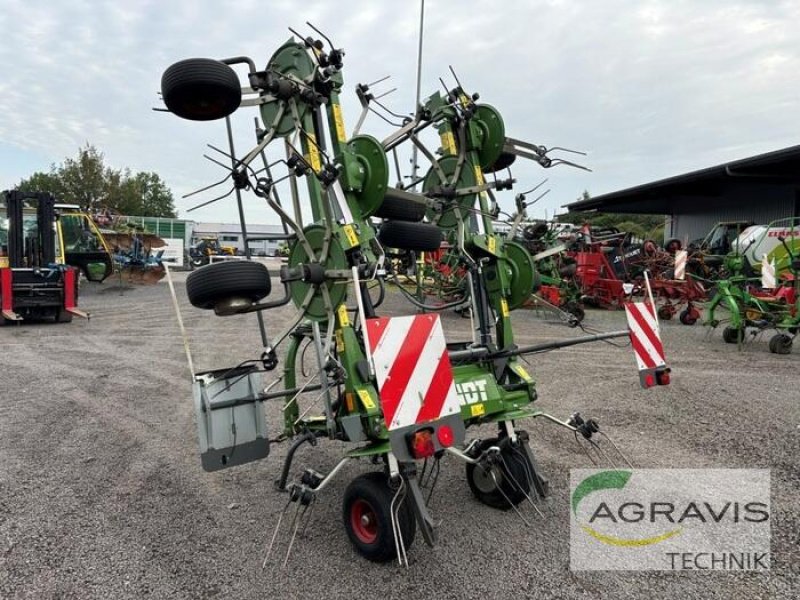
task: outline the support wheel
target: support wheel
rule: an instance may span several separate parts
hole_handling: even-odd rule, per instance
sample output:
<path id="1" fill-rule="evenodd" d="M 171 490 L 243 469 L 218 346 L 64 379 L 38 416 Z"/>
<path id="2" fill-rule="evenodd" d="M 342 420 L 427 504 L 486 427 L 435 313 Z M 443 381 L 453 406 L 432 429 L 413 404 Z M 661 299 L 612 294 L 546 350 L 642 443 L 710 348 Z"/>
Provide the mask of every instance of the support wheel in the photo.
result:
<path id="1" fill-rule="evenodd" d="M 225 310 L 219 310 L 223 304 L 230 305 L 231 308 L 249 306 L 267 296 L 271 290 L 270 273 L 262 263 L 238 260 L 211 264 L 191 272 L 186 281 L 186 287 L 188 298 L 193 306 L 204 309 L 214 309 L 219 314 L 226 314 Z"/>
<path id="2" fill-rule="evenodd" d="M 698 315 L 696 309 L 684 309 L 679 315 L 680 322 L 685 325 L 693 325 L 698 321 Z"/>
<path id="3" fill-rule="evenodd" d="M 387 247 L 392 248 L 422 252 L 439 250 L 442 240 L 442 230 L 436 226 L 426 223 L 415 223 L 400 221 L 386 221 L 381 225 L 378 236 L 380 243 Z"/>
<path id="4" fill-rule="evenodd" d="M 216 60 L 203 58 L 194 58 L 178 62 L 170 66 L 163 74 L 161 81 L 162 98 L 168 109 L 178 116 L 189 120 L 202 121 L 221 119 L 231 114 L 239 107 L 241 100 L 241 84 L 234 70 L 228 65 Z"/>
<path id="5" fill-rule="evenodd" d="M 382 472 L 371 472 L 357 477 L 349 484 L 344 494 L 343 507 L 343 518 L 345 529 L 357 552 L 369 560 L 375 562 L 387 562 L 397 557 L 397 551 L 391 519 L 391 503 L 395 492 L 389 487 L 387 476 Z M 400 533 L 406 550 L 412 545 L 416 531 L 416 520 L 408 496 L 400 507 L 398 517 Z"/>
<path id="6" fill-rule="evenodd" d="M 734 344 L 739 343 L 740 339 L 743 339 L 743 330 L 730 327 L 726 327 L 723 331 L 722 337 L 725 342 L 730 344 Z"/>
<path id="7" fill-rule="evenodd" d="M 658 318 L 661 320 L 671 320 L 674 313 L 672 307 L 665 305 L 659 308 L 657 312 Z"/>
<path id="8" fill-rule="evenodd" d="M 770 339 L 769 344 L 770 352 L 777 354 L 790 354 L 791 352 L 793 342 L 793 338 L 786 334 L 777 334 Z"/>
<path id="9" fill-rule="evenodd" d="M 479 465 L 467 464 L 466 469 L 467 482 L 474 496 L 482 503 L 496 509 L 507 510 L 523 501 L 530 492 L 532 470 L 524 450 L 521 446 L 508 445 L 500 454 L 501 460 L 494 464 L 488 464 L 485 468 Z M 481 453 L 490 447 L 499 445 L 498 438 L 491 438 L 481 441 L 478 447 Z"/>

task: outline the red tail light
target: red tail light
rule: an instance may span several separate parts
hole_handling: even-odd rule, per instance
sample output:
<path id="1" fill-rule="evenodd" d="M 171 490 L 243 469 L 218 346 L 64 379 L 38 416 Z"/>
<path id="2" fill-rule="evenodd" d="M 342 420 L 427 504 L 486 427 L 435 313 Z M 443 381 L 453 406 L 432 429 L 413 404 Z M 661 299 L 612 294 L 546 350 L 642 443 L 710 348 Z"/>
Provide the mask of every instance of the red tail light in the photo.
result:
<path id="1" fill-rule="evenodd" d="M 656 384 L 654 376 L 651 374 L 647 374 L 644 379 L 644 383 L 647 388 L 652 387 Z"/>
<path id="2" fill-rule="evenodd" d="M 452 428 L 448 425 L 441 425 L 437 431 L 437 438 L 440 444 L 443 448 L 447 448 L 453 445 L 454 439 L 454 434 Z"/>
<path id="3" fill-rule="evenodd" d="M 664 370 L 662 371 L 656 371 L 656 378 L 658 385 L 670 385 L 670 375 L 669 370 Z"/>
<path id="4" fill-rule="evenodd" d="M 420 459 L 432 457 L 435 453 L 435 446 L 433 438 L 433 431 L 429 427 L 410 434 L 409 441 L 410 450 L 415 459 Z"/>

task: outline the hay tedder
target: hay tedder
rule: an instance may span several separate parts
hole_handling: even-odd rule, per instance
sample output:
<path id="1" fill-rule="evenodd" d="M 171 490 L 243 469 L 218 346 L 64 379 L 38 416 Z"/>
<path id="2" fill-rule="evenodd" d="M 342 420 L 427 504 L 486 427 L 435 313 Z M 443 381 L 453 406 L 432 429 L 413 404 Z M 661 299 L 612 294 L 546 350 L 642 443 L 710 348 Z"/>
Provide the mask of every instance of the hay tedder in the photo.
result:
<path id="1" fill-rule="evenodd" d="M 283 408 L 282 439 L 291 440 L 276 486 L 287 493 L 287 502 L 275 528 L 265 560 L 272 554 L 288 508 L 295 505 L 284 564 L 309 509 L 347 462 L 366 458 L 381 469 L 354 478 L 343 498 L 343 524 L 356 550 L 371 561 L 406 560 L 416 529 L 433 546 L 438 533 L 427 506 L 445 453 L 464 461 L 469 487 L 480 502 L 502 509 L 513 509 L 524 521 L 523 504 L 536 511 L 549 489 L 520 422 L 525 419 L 545 419 L 566 428 L 592 457 L 623 464 L 626 460 L 593 420 L 579 415 L 560 420 L 534 407 L 537 386 L 520 359 L 523 355 L 591 341 L 623 336 L 646 339 L 639 379 L 646 386 L 669 383 L 662 349 L 647 336 L 655 319 L 649 305 L 636 306 L 634 329 L 521 347 L 515 341 L 511 313 L 529 298 L 536 278 L 530 254 L 521 245 L 493 234 L 494 191 L 510 188 L 515 180 L 495 176 L 518 157 L 533 159 L 546 168 L 566 161 L 551 157 L 547 148 L 507 138 L 501 114 L 459 84 L 430 96 L 383 141 L 359 132 L 368 114 L 382 107 L 368 85 L 356 86 L 363 109 L 353 136 L 346 133 L 340 102 L 344 53 L 318 32 L 327 43 L 310 37 L 286 41 L 259 70 L 251 58 L 181 60 L 168 68 L 162 76 L 162 97 L 169 111 L 189 120 L 225 119 L 241 106 L 257 107 L 256 145 L 240 159 L 227 153 L 232 168 L 225 178 L 241 205 L 240 191 L 250 190 L 280 216 L 289 248 L 288 261 L 279 269 L 279 298 L 269 298 L 273 283 L 264 264 L 248 260 L 210 264 L 192 272 L 185 283 L 191 304 L 223 316 L 257 312 L 263 348 L 259 358 L 229 368 L 193 373 L 195 410 L 204 469 L 215 470 L 267 457 L 270 450 L 264 403 L 279 400 Z M 471 340 L 446 341 L 437 310 L 452 308 L 447 302 L 431 307 L 397 286 L 417 314 L 380 317 L 370 287 L 377 281 L 394 281 L 403 253 L 438 251 L 445 236 L 453 241 L 449 252 L 459 254 L 475 326 Z M 290 482 L 293 457 L 302 444 L 316 445 L 322 437 L 347 444 L 341 460 L 325 474 L 308 468 Z M 389 187 L 389 159 L 402 144 L 413 144 L 429 163 L 427 172 L 404 187 Z M 294 318 L 269 336 L 260 311 L 291 304 L 297 308 Z M 467 429 L 482 423 L 497 423 L 496 433 L 485 439 L 467 439 Z M 302 368 L 302 349 L 308 346 L 315 357 L 316 371 L 306 378 Z M 282 369 L 264 389 L 261 373 L 278 368 L 277 348 L 285 344 Z M 281 202 L 277 185 L 286 179 L 293 185 L 290 202 Z M 439 154 L 421 139 L 426 130 L 438 132 Z M 247 70 L 244 89 L 231 64 Z M 300 178 L 307 184 L 307 198 L 296 192 Z"/>

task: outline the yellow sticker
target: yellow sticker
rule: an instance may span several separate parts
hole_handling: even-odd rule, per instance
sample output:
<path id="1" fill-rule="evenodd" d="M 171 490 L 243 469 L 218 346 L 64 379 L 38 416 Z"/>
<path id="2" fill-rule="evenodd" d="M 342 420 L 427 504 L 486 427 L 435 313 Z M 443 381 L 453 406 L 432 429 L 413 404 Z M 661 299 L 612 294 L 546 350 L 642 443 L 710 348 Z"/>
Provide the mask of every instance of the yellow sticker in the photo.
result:
<path id="1" fill-rule="evenodd" d="M 336 343 L 336 349 L 339 354 L 343 353 L 345 349 L 344 338 L 343 333 L 340 328 L 335 331 Z M 346 310 L 345 313 L 346 315 Z"/>
<path id="2" fill-rule="evenodd" d="M 487 248 L 490 253 L 495 254 L 496 252 L 496 240 L 494 236 L 488 236 L 487 243 Z"/>
<path id="3" fill-rule="evenodd" d="M 455 140 L 452 131 L 447 130 L 441 133 L 440 132 L 440 137 L 442 148 L 445 154 L 453 155 L 457 154 Z"/>
<path id="4" fill-rule="evenodd" d="M 340 143 L 344 143 L 346 140 L 346 135 L 342 112 L 340 104 L 333 104 L 332 107 L 337 138 Z"/>
<path id="5" fill-rule="evenodd" d="M 471 99 L 465 94 L 461 94 L 459 99 L 461 104 L 464 108 L 467 108 L 469 104 Z"/>
<path id="6" fill-rule="evenodd" d="M 307 135 L 308 141 L 307 139 L 308 154 L 306 159 L 314 171 L 318 173 L 321 169 L 321 163 L 319 151 L 314 134 L 309 133 Z"/>
<path id="7" fill-rule="evenodd" d="M 354 228 L 353 224 L 345 224 L 342 229 L 344 233 L 350 247 L 354 247 L 359 245 L 359 240 Z"/>
<path id="8" fill-rule="evenodd" d="M 476 417 L 481 416 L 485 414 L 485 407 L 483 403 L 479 404 L 473 404 L 470 408 L 472 417 Z"/>
<path id="9" fill-rule="evenodd" d="M 376 406 L 370 395 L 368 391 L 363 389 L 358 389 L 357 392 L 363 406 L 368 410 L 372 410 L 376 408 Z"/>
<path id="10" fill-rule="evenodd" d="M 339 323 L 341 327 L 346 327 L 350 325 L 349 317 L 347 311 L 346 304 L 341 304 L 338 309 L 337 312 Z"/>
<path id="11" fill-rule="evenodd" d="M 521 365 L 515 364 L 513 368 L 517 373 L 524 381 L 529 382 L 533 379 L 531 377 L 528 373 Z"/>
<path id="12" fill-rule="evenodd" d="M 477 186 L 478 185 L 483 185 L 485 182 L 484 176 L 482 170 L 479 165 L 475 165 L 474 168 L 475 177 Z"/>
<path id="13" fill-rule="evenodd" d="M 505 298 L 501 298 L 500 303 L 501 316 L 504 318 L 509 316 L 509 309 L 508 304 Z"/>

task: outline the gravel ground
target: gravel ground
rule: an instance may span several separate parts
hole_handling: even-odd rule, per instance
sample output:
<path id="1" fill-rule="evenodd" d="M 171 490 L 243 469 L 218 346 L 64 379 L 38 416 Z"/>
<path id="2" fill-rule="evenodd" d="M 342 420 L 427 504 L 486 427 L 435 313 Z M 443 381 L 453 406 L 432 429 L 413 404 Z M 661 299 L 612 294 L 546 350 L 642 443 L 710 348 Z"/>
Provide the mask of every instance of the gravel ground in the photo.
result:
<path id="1" fill-rule="evenodd" d="M 92 312 L 92 321 L 76 320 L 71 324 L 37 324 L 0 328 L 0 346 L 5 364 L 0 374 L 0 598 L 302 598 L 320 594 L 326 598 L 406 597 L 414 592 L 439 598 L 797 598 L 800 593 L 800 478 L 797 461 L 800 451 L 799 349 L 789 356 L 771 355 L 764 339 L 747 345 L 742 352 L 700 329 L 667 322 L 662 330 L 674 377 L 671 386 L 647 391 L 639 389 L 630 349 L 601 344 L 584 345 L 531 357 L 531 371 L 538 381 L 540 407 L 562 418 L 577 409 L 597 419 L 639 467 L 755 467 L 772 469 L 773 556 L 771 573 L 679 572 L 572 572 L 569 568 L 568 469 L 591 466 L 567 433 L 545 423 L 529 424 L 534 448 L 553 488 L 542 519 L 529 511 L 530 529 L 512 513 L 495 511 L 473 500 L 458 462 L 445 457 L 431 510 L 441 522 L 439 545 L 431 550 L 418 538 L 410 554 L 410 569 L 368 563 L 352 550 L 341 523 L 341 498 L 350 478 L 373 467 L 352 462 L 320 497 L 304 536 L 298 537 L 286 569 L 279 568 L 289 535 L 279 538 L 279 559 L 261 570 L 264 553 L 286 498 L 272 488 L 288 444 L 273 445 L 269 459 L 213 474 L 202 472 L 198 455 L 188 370 L 166 282 L 150 287 L 82 286 L 81 308 Z M 253 315 L 221 319 L 190 307 L 184 295 L 185 274 L 175 273 L 176 285 L 198 370 L 231 366 L 258 353 L 260 345 Z M 544 321 L 528 310 L 515 312 L 516 333 L 521 344 L 566 337 L 581 333 Z M 336 463 L 344 446 L 331 441 L 299 451 L 293 472 L 308 466 L 324 472 Z M 624 328 L 624 314 L 592 310 L 586 322 L 604 330 Z M 282 326 L 294 310 L 287 308 L 265 313 L 271 332 Z M 449 313 L 444 318 L 447 332 L 466 331 L 469 322 Z M 268 408 L 271 431 L 280 429 L 278 401 Z M 402 303 L 390 293 L 386 313 L 401 309 Z"/>

